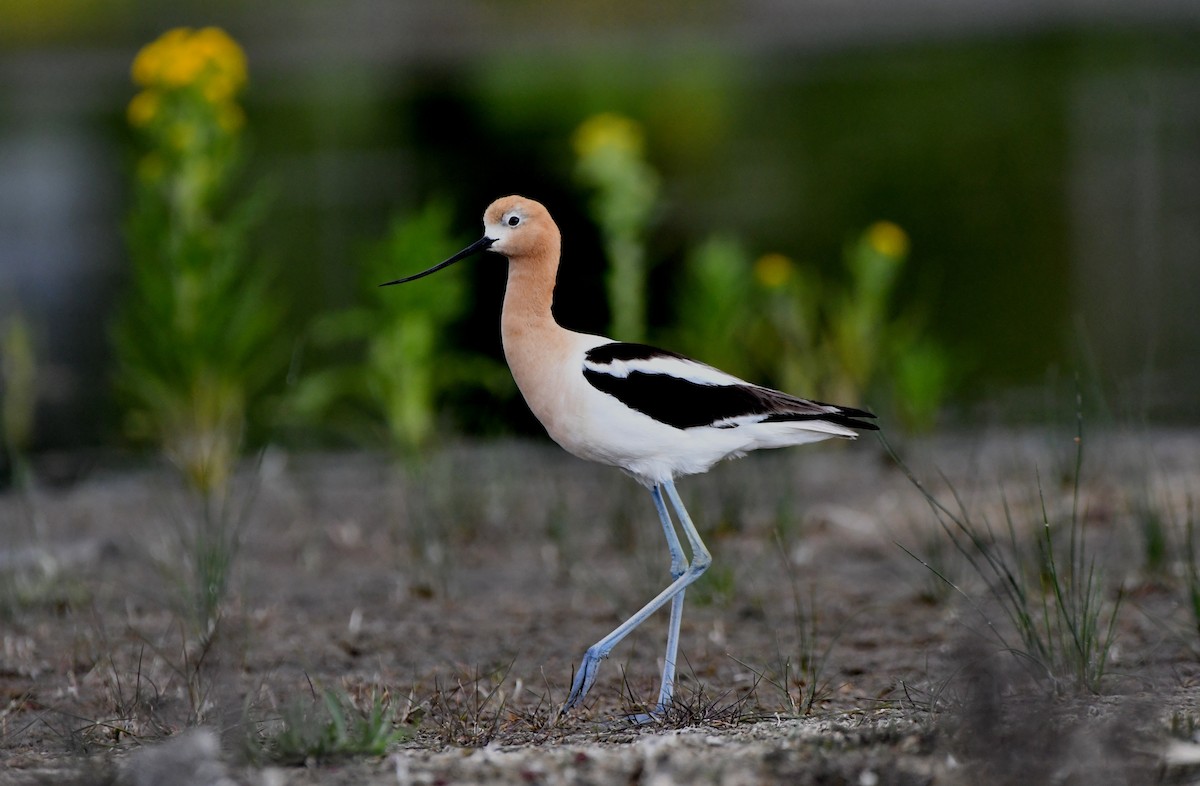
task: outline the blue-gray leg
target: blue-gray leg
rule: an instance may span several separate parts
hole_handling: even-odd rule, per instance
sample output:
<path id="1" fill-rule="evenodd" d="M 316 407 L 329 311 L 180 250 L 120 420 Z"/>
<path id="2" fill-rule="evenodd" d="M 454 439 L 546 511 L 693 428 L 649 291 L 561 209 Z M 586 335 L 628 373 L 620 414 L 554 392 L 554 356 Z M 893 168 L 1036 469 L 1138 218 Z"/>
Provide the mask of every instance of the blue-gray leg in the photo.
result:
<path id="1" fill-rule="evenodd" d="M 674 674 L 684 590 L 701 576 L 711 563 L 711 557 L 681 501 L 673 483 L 668 480 L 651 491 L 664 528 L 672 561 L 671 567 L 674 580 L 663 591 L 627 620 L 587 650 L 563 708 L 568 711 L 584 698 L 594 682 L 599 664 L 621 640 L 669 600 L 673 601 L 664 671 L 658 706 L 660 711 L 669 703 L 673 690 Z M 692 562 L 683 570 L 684 557 L 681 544 L 675 533 L 662 498 L 661 490 L 665 491 L 679 519 L 692 551 Z"/>
<path id="2" fill-rule="evenodd" d="M 699 578 L 711 564 L 712 558 L 689 515 L 672 481 L 667 481 L 663 485 L 691 547 L 692 559 L 689 569 L 693 574 L 685 587 Z M 684 592 L 682 587 L 676 597 L 677 605 L 672 607 L 672 617 L 669 632 L 667 656 L 657 710 L 662 711 L 669 705 L 672 698 L 680 622 Z"/>
<path id="3" fill-rule="evenodd" d="M 672 697 L 682 613 L 686 590 L 681 589 L 672 599 L 667 641 L 659 696 L 656 712 L 662 713 L 668 705 Z M 686 570 L 685 556 L 680 542 L 663 499 L 660 486 L 656 485 L 650 490 L 664 530 L 671 558 L 670 574 L 673 581 L 679 579 Z"/>

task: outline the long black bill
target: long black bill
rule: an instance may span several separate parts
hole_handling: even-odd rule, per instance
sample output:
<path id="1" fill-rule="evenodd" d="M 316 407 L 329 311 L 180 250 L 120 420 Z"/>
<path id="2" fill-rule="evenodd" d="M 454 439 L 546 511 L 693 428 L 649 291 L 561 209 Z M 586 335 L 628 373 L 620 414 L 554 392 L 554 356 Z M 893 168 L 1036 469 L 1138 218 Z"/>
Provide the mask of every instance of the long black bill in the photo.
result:
<path id="1" fill-rule="evenodd" d="M 485 236 L 444 261 L 420 273 L 381 284 L 380 287 L 410 282 L 427 276 L 451 265 L 465 258 L 488 249 L 496 240 Z"/>

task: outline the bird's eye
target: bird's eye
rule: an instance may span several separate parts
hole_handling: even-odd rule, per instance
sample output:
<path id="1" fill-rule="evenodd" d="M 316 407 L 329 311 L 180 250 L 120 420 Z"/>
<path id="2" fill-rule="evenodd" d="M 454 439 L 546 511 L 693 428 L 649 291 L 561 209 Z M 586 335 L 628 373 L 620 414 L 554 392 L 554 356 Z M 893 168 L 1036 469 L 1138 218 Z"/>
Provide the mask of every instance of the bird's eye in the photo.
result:
<path id="1" fill-rule="evenodd" d="M 521 220 L 519 216 L 513 215 L 508 218 L 507 223 L 510 227 L 514 227 L 518 225 Z"/>

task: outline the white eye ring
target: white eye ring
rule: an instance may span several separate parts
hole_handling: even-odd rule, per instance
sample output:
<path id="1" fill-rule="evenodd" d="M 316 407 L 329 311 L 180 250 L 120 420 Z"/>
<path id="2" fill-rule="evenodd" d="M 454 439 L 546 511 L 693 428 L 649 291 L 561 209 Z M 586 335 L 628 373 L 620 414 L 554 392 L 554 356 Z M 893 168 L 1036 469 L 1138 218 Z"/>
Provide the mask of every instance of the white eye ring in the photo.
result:
<path id="1" fill-rule="evenodd" d="M 519 224 L 521 220 L 519 216 L 513 215 L 507 219 L 507 225 L 511 227 L 515 227 Z"/>

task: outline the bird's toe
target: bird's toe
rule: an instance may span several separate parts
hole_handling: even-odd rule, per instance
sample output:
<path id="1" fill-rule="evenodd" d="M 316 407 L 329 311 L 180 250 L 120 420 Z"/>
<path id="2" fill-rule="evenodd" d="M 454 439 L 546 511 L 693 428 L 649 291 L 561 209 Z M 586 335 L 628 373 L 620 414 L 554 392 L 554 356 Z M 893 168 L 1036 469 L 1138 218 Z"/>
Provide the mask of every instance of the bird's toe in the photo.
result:
<path id="1" fill-rule="evenodd" d="M 563 706 L 564 711 L 569 710 L 578 705 L 585 697 L 595 680 L 599 665 L 604 656 L 589 649 L 584 656 L 582 662 L 573 682 L 571 691 Z"/>

